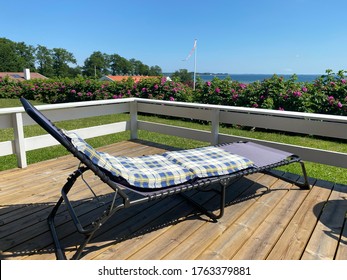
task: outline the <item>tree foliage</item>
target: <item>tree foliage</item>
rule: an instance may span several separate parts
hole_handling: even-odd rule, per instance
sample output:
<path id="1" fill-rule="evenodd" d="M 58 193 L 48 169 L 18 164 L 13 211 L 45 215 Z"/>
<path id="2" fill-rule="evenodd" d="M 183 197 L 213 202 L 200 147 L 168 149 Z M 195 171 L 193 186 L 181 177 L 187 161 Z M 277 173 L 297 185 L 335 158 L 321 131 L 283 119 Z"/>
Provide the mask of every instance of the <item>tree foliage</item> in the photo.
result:
<path id="1" fill-rule="evenodd" d="M 133 58 L 129 60 L 117 54 L 108 54 L 98 51 L 94 51 L 84 62 L 84 66 L 78 66 L 74 54 L 63 48 L 57 48 L 49 49 L 45 46 L 39 45 L 35 47 L 21 42 L 17 43 L 5 38 L 0 38 L 0 72 L 21 72 L 25 68 L 29 68 L 33 71 L 38 72 L 43 75 L 50 78 L 61 77 L 76 77 L 80 75 L 87 77 L 99 78 L 105 75 L 138 75 L 159 76 L 163 73 L 159 66 L 149 66 Z"/>

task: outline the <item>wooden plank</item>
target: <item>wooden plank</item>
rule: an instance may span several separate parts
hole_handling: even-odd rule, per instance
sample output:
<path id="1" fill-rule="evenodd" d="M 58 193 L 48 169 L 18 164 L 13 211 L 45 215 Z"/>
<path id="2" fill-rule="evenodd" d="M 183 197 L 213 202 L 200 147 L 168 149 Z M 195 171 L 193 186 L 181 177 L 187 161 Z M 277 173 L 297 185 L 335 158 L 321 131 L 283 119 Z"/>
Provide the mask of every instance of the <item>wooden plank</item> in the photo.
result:
<path id="1" fill-rule="evenodd" d="M 12 232 L 17 231 L 20 236 L 11 234 L 11 240 L 3 240 L 12 246 L 16 244 L 20 244 L 21 240 L 20 238 L 14 242 L 13 241 L 16 237 L 33 238 L 29 236 L 36 236 L 32 235 L 38 232 L 37 228 L 38 224 L 31 227 L 29 223 L 28 226 L 24 229 L 20 227 L 16 229 L 17 228 L 7 229 Z M 122 146 L 118 153 L 137 154 L 143 154 L 144 150 L 153 152 L 156 151 L 162 151 L 162 149 L 156 148 L 151 147 L 149 148 L 144 145 L 130 142 L 128 146 L 133 148 L 129 151 L 130 150 L 124 150 Z M 33 225 L 37 223 L 36 221 L 40 222 L 43 221 L 46 229 L 46 223 L 45 219 L 48 213 L 44 213 L 41 215 L 36 217 L 36 220 L 32 220 Z M 31 244 L 38 244 L 43 245 L 41 237 L 40 237 L 38 242 L 31 241 Z M 76 184 L 77 189 L 77 193 L 79 197 L 84 193 L 78 191 L 80 187 Z M 89 194 L 91 193 L 84 186 L 84 191 Z M 57 196 L 60 192 L 56 190 L 54 192 Z M 66 178 L 66 174 L 64 174 L 64 182 Z M 39 196 L 39 198 L 42 198 L 42 192 Z M 55 201 L 59 197 L 55 197 L 54 200 Z M 40 187 L 44 189 L 43 185 L 38 187 Z M 45 172 L 46 176 L 50 175 Z M 68 158 L 64 159 L 68 161 Z M 44 221 L 42 220 L 44 215 Z M 15 180 L 14 176 L 12 179 Z M 24 224 L 21 222 L 22 226 Z M 116 147 L 119 148 L 119 146 Z M 35 199 L 37 201 L 39 200 Z M 29 218 L 30 221 L 30 215 Z M 42 167 L 41 170 L 42 172 Z M 18 176 L 17 179 L 18 181 Z M 52 239 L 47 239 L 50 240 Z"/>
<path id="2" fill-rule="evenodd" d="M 293 216 L 309 192 L 308 190 L 297 190 L 291 189 L 283 198 L 280 203 L 276 206 L 270 214 L 260 225 L 253 234 L 242 247 L 233 257 L 233 259 L 254 260 L 261 260 L 265 259 L 291 220 Z"/>
<path id="3" fill-rule="evenodd" d="M 85 139 L 107 135 L 116 133 L 123 132 L 129 129 L 129 122 L 124 121 L 124 122 L 113 123 L 111 124 L 101 125 L 73 130 L 72 131 L 76 132 L 79 136 Z M 60 143 L 56 140 L 49 134 L 44 134 L 46 135 L 42 135 L 26 138 L 25 139 L 25 147 L 26 151 L 30 151 L 36 149 L 48 147 L 56 145 L 60 145 Z"/>
<path id="4" fill-rule="evenodd" d="M 108 115 L 121 113 L 125 113 L 129 112 L 129 104 L 114 104 L 94 106 L 87 106 L 91 104 L 83 106 L 85 107 L 64 108 L 45 110 L 40 109 L 40 107 L 45 108 L 42 106 L 36 106 L 46 117 L 54 122 L 61 121 L 79 119 L 90 117 Z M 29 125 L 36 124 L 36 122 L 30 118 L 27 114 L 23 114 L 25 115 L 24 121 L 25 125 Z"/>
<path id="5" fill-rule="evenodd" d="M 166 238 L 171 232 L 172 228 L 179 238 L 184 238 L 192 231 L 197 230 L 185 217 L 189 215 L 192 211 L 192 206 L 188 204 L 185 200 L 181 200 L 181 202 L 163 214 L 157 219 L 147 225 L 138 232 L 141 237 L 139 237 L 128 239 L 111 247 L 111 249 L 92 259 L 159 259 L 161 254 L 165 254 L 170 248 L 170 245 L 174 246 L 178 241 L 173 238 L 167 243 Z"/>
<path id="6" fill-rule="evenodd" d="M 126 259 L 138 251 L 145 247 L 147 242 L 151 242 L 153 238 L 157 237 L 159 233 L 157 229 L 155 232 L 149 232 L 145 231 L 146 233 L 144 236 L 142 235 L 139 237 L 128 239 L 114 245 L 110 248 L 101 256 L 94 257 L 98 254 L 93 252 L 85 257 L 94 259 L 95 258 L 99 259 L 103 258 L 112 259 Z M 180 220 L 183 219 L 183 213 L 181 212 L 183 208 L 181 204 L 185 202 L 184 199 L 179 205 L 171 209 L 172 213 L 166 213 L 160 216 L 160 219 L 167 220 L 165 221 L 171 220 L 172 217 L 176 218 Z M 209 196 L 205 193 L 201 196 L 199 196 L 199 191 L 193 198 L 198 199 L 199 203 L 204 203 Z M 156 219 L 147 226 L 148 227 L 158 228 L 154 225 L 158 223 Z M 171 228 L 176 234 L 177 227 L 182 223 L 179 223 Z M 256 178 L 261 177 L 261 174 L 253 174 L 251 178 Z M 160 233 L 165 232 L 166 234 L 166 230 L 160 229 Z M 156 259 L 160 258 L 160 254 L 156 255 Z M 232 192 L 237 195 L 237 190 L 236 192 Z M 245 188 L 248 184 L 244 184 Z M 239 191 L 243 190 L 241 187 Z M 163 253 L 165 255 L 165 248 Z M 139 231 L 143 230 L 142 227 Z M 103 251 L 102 247 L 100 251 Z M 169 229 L 170 233 L 172 231 Z M 161 203 L 165 203 L 164 201 Z"/>
<path id="7" fill-rule="evenodd" d="M 147 203 L 129 209 L 125 209 L 118 213 L 118 220 L 117 215 L 107 221 L 103 226 L 96 234 L 91 243 L 87 246 L 87 251 L 90 246 L 98 248 L 106 242 L 110 245 L 116 241 L 126 239 L 130 235 L 135 232 L 140 231 L 144 228 L 149 224 L 160 217 L 164 213 L 177 205 L 181 200 L 177 197 L 173 196 L 165 199 L 166 202 L 162 201 Z M 126 219 L 127 215 L 131 215 L 132 219 Z M 71 257 L 74 255 L 70 253 L 66 256 Z M 85 258 L 90 258 L 89 253 Z M 121 223 L 119 223 L 119 219 L 121 219 Z"/>
<path id="8" fill-rule="evenodd" d="M 14 154 L 15 152 L 14 146 L 15 146 L 13 139 L 12 141 L 8 141 L 0 142 L 0 156 L 4 156 Z"/>
<path id="9" fill-rule="evenodd" d="M 134 254 L 131 255 L 129 259 L 163 259 L 170 251 L 174 249 L 187 239 L 191 235 L 198 231 L 206 223 L 212 222 L 205 219 L 203 213 L 201 218 L 197 218 L 191 211 L 191 205 L 189 206 L 190 211 L 186 215 L 187 217 L 178 222 L 175 226 L 166 231 L 159 237 L 155 239 L 150 243 Z M 241 179 L 233 183 L 228 192 L 227 201 L 233 200 L 250 187 L 254 183 L 252 182 Z M 211 204 L 212 202 L 216 207 L 216 194 L 210 192 L 206 193 L 197 193 L 193 198 L 203 205 Z M 209 201 L 214 198 L 213 202 Z M 177 212 L 177 209 L 173 210 Z"/>
<path id="10" fill-rule="evenodd" d="M 333 183 L 317 181 L 311 191 L 293 189 L 286 191 L 278 191 L 272 190 L 282 181 L 259 173 L 242 178 L 229 188 L 227 193 L 229 204 L 226 208 L 224 217 L 215 224 L 207 220 L 204 215 L 197 217 L 196 212 L 179 197 L 174 196 L 161 201 L 143 204 L 120 212 L 109 220 L 101 229 L 88 247 L 88 254 L 82 259 L 224 259 L 233 257 L 239 259 L 300 259 L 306 246 L 316 255 L 346 260 L 346 234 L 347 228 L 345 218 L 342 213 L 346 211 L 346 186 L 341 186 L 337 195 L 338 185 L 331 191 Z M 55 259 L 51 236 L 46 223 L 46 218 L 52 204 L 59 196 L 59 191 L 68 174 L 76 168 L 70 155 L 61 158 L 31 165 L 26 169 L 19 169 L 0 172 L 0 250 L 7 248 L 0 253 L 0 259 Z M 164 145 L 159 145 L 144 141 L 127 141 L 99 149 L 114 154 L 141 155 L 161 152 L 169 148 Z M 79 181 L 70 195 L 83 222 L 89 222 L 102 208 L 93 203 L 87 203 L 91 192 Z M 58 231 L 69 256 L 73 254 L 81 236 L 77 234 L 64 207 L 62 207 L 57 218 Z M 89 172 L 85 176 L 100 194 L 107 194 L 109 189 Z M 233 244 L 223 243 L 225 253 L 219 255 L 213 245 L 220 239 L 235 239 L 237 243 L 235 253 Z M 194 198 L 203 202 L 206 198 L 206 206 L 213 209 L 217 200 L 208 197 L 205 193 L 199 192 L 194 194 Z M 322 205 L 327 201 L 333 204 L 329 213 Z M 326 238 L 329 244 L 318 246 L 313 245 L 314 240 L 325 243 Z M 332 215 L 340 212 L 338 223 Z M 231 231 L 233 227 L 238 228 L 242 234 Z M 269 193 L 265 187 L 272 184 Z M 303 198 L 305 192 L 309 192 L 307 197 Z M 111 199 L 107 196 L 104 201 Z M 282 192 L 286 195 L 278 195 Z"/>
<path id="11" fill-rule="evenodd" d="M 322 209 L 318 222 L 303 254 L 302 259 L 310 260 L 315 259 L 326 260 L 330 260 L 334 259 L 337 250 L 340 237 L 346 215 L 347 203 L 347 196 L 346 187 L 338 184 L 336 184 L 327 202 L 321 202 L 321 205 L 316 205 L 316 208 Z M 317 215 L 319 211 L 314 210 Z M 320 206 L 323 205 L 323 208 Z"/>
<path id="12" fill-rule="evenodd" d="M 263 128 L 276 130 L 283 131 L 295 132 L 300 133 L 307 135 L 314 135 L 345 139 L 347 138 L 347 124 L 342 122 L 333 122 L 307 118 L 296 118 L 284 116 L 275 116 L 273 115 L 245 113 L 225 111 L 221 111 L 220 116 L 220 121 L 223 123 L 234 124 L 246 126 Z"/>
<path id="13" fill-rule="evenodd" d="M 138 121 L 138 129 L 146 130 L 148 131 L 165 134 L 184 138 L 192 139 L 200 141 L 209 142 L 211 141 L 211 132 L 209 131 L 205 131 L 187 128 L 180 127 L 176 126 L 160 124 L 151 122 L 142 121 Z"/>
<path id="14" fill-rule="evenodd" d="M 335 259 L 338 260 L 347 260 L 347 220 L 347 215 L 346 215 L 344 223 L 344 225 L 338 247 Z"/>
<path id="15" fill-rule="evenodd" d="M 264 190 L 260 190 L 264 185 L 270 187 L 278 180 L 275 178 L 266 176 L 262 176 L 257 182 L 254 187 L 257 187 L 257 193 L 254 193 L 254 188 L 252 191 L 254 195 L 250 197 L 245 196 L 246 200 L 241 200 L 243 201 L 230 206 L 225 209 L 225 214 L 222 220 L 219 220 L 218 223 L 205 223 L 203 227 L 198 231 L 191 235 L 177 247 L 166 255 L 163 259 L 193 259 L 198 258 L 202 255 L 204 259 L 205 254 L 209 255 L 208 259 L 214 259 L 216 256 L 215 254 L 210 258 L 211 246 L 218 240 L 224 239 L 224 238 L 229 226 L 232 223 L 245 213 L 246 213 L 251 206 L 256 204 L 259 199 L 260 201 Z M 221 258 L 225 260 L 229 258 Z M 261 212 L 262 208 L 258 211 Z"/>
<path id="16" fill-rule="evenodd" d="M 327 200 L 331 192 L 333 184 L 328 182 L 319 180 L 317 181 L 289 224 L 284 232 L 275 245 L 267 258 L 273 260 L 296 260 L 300 259 L 302 254 L 311 235 L 318 219 L 313 210 L 316 205 Z M 317 207 L 316 211 L 321 211 Z"/>
<path id="17" fill-rule="evenodd" d="M 291 185 L 278 179 L 274 183 L 270 191 L 261 197 L 241 216 L 226 230 L 224 234 L 213 242 L 198 258 L 201 259 L 208 259 L 211 257 L 218 259 L 230 259 L 234 256 L 247 240 L 267 217 L 272 210 L 287 193 Z"/>
<path id="18" fill-rule="evenodd" d="M 172 103 L 171 104 L 167 104 L 164 106 L 161 104 L 148 104 L 140 102 L 138 102 L 138 112 L 149 113 L 154 113 L 159 115 L 170 116 L 195 119 L 200 120 L 206 120 L 206 121 L 210 120 L 210 109 L 205 109 L 180 106 L 176 106 L 176 104 Z"/>

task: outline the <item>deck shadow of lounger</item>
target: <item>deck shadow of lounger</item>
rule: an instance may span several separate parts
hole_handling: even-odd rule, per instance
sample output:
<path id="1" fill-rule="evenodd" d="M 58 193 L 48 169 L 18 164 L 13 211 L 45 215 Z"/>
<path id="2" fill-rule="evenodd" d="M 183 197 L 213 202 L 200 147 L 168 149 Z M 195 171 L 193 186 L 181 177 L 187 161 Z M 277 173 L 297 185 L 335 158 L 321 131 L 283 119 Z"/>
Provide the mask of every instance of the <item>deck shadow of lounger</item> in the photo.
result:
<path id="1" fill-rule="evenodd" d="M 200 212 L 180 196 L 172 196 L 164 200 L 155 201 L 133 207 L 125 211 L 120 210 L 118 215 L 108 220 L 87 246 L 82 256 L 109 246 L 113 244 L 119 243 L 145 235 L 167 227 L 174 226 L 184 221 L 195 220 L 199 219 L 203 221 L 214 222 Z M 1 259 L 8 259 L 36 255 L 39 260 L 41 255 L 43 260 L 45 254 L 54 254 L 55 249 L 47 222 L 47 217 L 55 203 L 38 203 L 25 205 L 11 205 L 3 207 L 0 211 L 0 243 Z M 257 198 L 271 191 L 275 191 L 244 177 L 235 181 L 228 188 L 226 196 L 226 207 Z M 82 236 L 78 234 L 67 210 L 63 206 L 56 216 L 56 223 L 59 236 L 67 254 L 74 252 L 81 241 Z M 96 217 L 112 202 L 112 194 L 106 194 L 97 198 L 93 198 L 71 201 L 84 224 L 91 222 Z M 212 211 L 218 210 L 218 196 L 213 192 L 193 191 L 186 193 Z"/>

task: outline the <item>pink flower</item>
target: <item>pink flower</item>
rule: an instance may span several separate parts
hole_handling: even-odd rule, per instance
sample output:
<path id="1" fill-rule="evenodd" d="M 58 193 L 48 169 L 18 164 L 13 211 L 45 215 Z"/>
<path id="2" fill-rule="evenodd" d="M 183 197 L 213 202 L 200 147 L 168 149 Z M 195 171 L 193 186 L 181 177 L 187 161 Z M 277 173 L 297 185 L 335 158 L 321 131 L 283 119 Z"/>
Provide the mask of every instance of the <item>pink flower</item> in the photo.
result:
<path id="1" fill-rule="evenodd" d="M 142 88 L 142 92 L 146 92 L 147 90 L 147 88 Z"/>
<path id="2" fill-rule="evenodd" d="M 242 88 L 240 89 L 245 89 L 247 86 L 248 85 L 241 83 L 239 86 Z"/>
<path id="3" fill-rule="evenodd" d="M 158 90 L 159 87 L 156 83 L 154 86 L 154 90 Z"/>
<path id="4" fill-rule="evenodd" d="M 302 91 L 305 92 L 309 91 L 308 90 L 305 86 L 303 88 L 302 86 Z"/>
<path id="5" fill-rule="evenodd" d="M 280 107 L 279 106 L 278 110 L 283 111 L 284 111 L 284 108 Z"/>
<path id="6" fill-rule="evenodd" d="M 206 84 L 209 88 L 211 86 L 211 82 L 209 80 L 207 83 L 206 81 Z"/>
<path id="7" fill-rule="evenodd" d="M 258 108 L 259 105 L 256 103 L 255 103 L 251 106 L 254 108 Z"/>
<path id="8" fill-rule="evenodd" d="M 71 90 L 70 93 L 72 94 L 76 94 L 76 90 Z"/>
<path id="9" fill-rule="evenodd" d="M 337 106 L 339 106 L 337 107 L 341 109 L 343 106 L 341 102 L 338 102 Z"/>
<path id="10" fill-rule="evenodd" d="M 337 84 L 334 82 L 330 82 L 330 85 L 335 86 Z"/>
<path id="11" fill-rule="evenodd" d="M 171 101 L 175 101 L 174 97 L 170 96 L 169 100 Z"/>
<path id="12" fill-rule="evenodd" d="M 295 91 L 297 92 L 293 92 L 293 95 L 296 97 L 301 97 L 302 95 L 303 94 L 299 91 Z"/>
<path id="13" fill-rule="evenodd" d="M 346 84 L 347 80 L 346 82 L 346 79 L 342 79 L 341 82 L 342 84 Z"/>
<path id="14" fill-rule="evenodd" d="M 220 91 L 220 88 L 217 87 L 215 90 L 216 93 L 220 93 L 221 89 Z"/>
<path id="15" fill-rule="evenodd" d="M 329 96 L 328 99 L 329 104 L 332 105 L 334 104 L 335 98 L 333 96 Z"/>

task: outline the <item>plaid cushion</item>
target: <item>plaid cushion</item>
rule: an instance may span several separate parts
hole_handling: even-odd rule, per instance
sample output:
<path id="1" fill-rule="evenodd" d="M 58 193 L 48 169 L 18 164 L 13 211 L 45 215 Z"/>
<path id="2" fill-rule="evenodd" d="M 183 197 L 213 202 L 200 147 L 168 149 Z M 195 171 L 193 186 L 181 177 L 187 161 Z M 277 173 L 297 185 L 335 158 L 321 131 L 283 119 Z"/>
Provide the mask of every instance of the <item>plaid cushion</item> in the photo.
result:
<path id="1" fill-rule="evenodd" d="M 161 188 L 181 184 L 198 177 L 202 178 L 230 174 L 234 172 L 254 166 L 253 162 L 246 158 L 228 152 L 220 148 L 211 146 L 207 147 L 180 151 L 168 152 L 161 155 L 154 155 L 138 157 L 112 156 L 107 153 L 98 152 L 76 134 L 72 132 L 62 131 L 66 136 L 71 139 L 72 144 L 81 152 L 87 156 L 94 164 L 112 173 L 114 176 L 123 178 L 131 185 L 141 188 Z"/>
<path id="2" fill-rule="evenodd" d="M 108 153 L 98 152 L 76 134 L 72 132 L 63 131 L 65 135 L 69 137 L 72 143 L 77 149 L 88 157 L 93 163 L 110 172 L 115 176 L 124 178 L 130 185 L 142 188 L 162 188 L 187 182 L 195 177 L 189 170 L 170 161 L 161 155 L 156 155 L 137 157 L 126 157 L 122 156 L 116 157 L 109 155 Z"/>
<path id="3" fill-rule="evenodd" d="M 240 170 L 246 169 L 255 165 L 251 160 L 235 154 L 232 154 L 220 148 L 212 146 L 200 148 L 187 150 L 168 152 L 163 155 L 169 159 L 169 160 L 182 166 L 188 169 L 198 177 L 200 178 L 230 174 Z"/>

